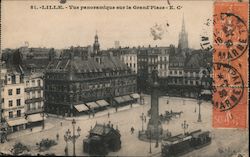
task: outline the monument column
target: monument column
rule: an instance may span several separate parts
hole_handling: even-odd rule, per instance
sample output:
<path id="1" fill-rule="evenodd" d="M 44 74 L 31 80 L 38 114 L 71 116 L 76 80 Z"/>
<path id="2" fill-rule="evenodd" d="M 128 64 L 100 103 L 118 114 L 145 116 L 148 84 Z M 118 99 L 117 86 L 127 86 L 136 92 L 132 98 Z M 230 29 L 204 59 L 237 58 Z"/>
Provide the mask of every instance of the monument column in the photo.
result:
<path id="1" fill-rule="evenodd" d="M 152 72 L 152 80 L 150 85 L 151 89 L 151 102 L 150 117 L 149 122 L 147 128 L 147 137 L 150 138 L 155 139 L 159 139 L 159 136 L 162 132 L 162 126 L 159 117 L 159 88 L 158 77 L 158 73 L 155 67 L 154 70 Z"/>

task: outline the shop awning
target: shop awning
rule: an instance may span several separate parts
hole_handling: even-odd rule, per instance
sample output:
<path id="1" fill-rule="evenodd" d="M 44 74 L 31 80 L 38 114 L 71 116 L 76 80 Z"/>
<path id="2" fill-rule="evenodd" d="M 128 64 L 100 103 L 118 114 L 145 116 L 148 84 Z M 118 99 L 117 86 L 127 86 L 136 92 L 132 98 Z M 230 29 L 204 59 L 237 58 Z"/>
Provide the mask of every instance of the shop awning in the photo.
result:
<path id="1" fill-rule="evenodd" d="M 122 97 L 115 97 L 114 99 L 117 103 L 121 103 L 125 101 L 124 100 Z"/>
<path id="2" fill-rule="evenodd" d="M 28 121 L 24 118 L 18 118 L 20 119 L 8 120 L 7 122 L 9 126 L 15 126 L 28 123 Z"/>
<path id="3" fill-rule="evenodd" d="M 137 93 L 132 93 L 134 94 L 129 95 L 135 99 L 139 99 L 140 97 L 141 96 Z"/>
<path id="4" fill-rule="evenodd" d="M 31 114 L 30 116 L 29 114 L 27 118 L 28 122 L 36 122 L 44 120 L 43 119 L 42 115 L 39 113 L 35 114 Z M 44 118 L 45 118 L 45 117 L 44 116 Z"/>
<path id="5" fill-rule="evenodd" d="M 204 90 L 200 93 L 203 95 L 211 95 L 212 94 L 210 90 Z"/>
<path id="6" fill-rule="evenodd" d="M 128 95 L 124 95 L 126 96 L 122 96 L 122 97 L 126 102 L 129 101 L 134 100 Z"/>
<path id="7" fill-rule="evenodd" d="M 100 107 L 97 103 L 93 102 L 90 102 L 88 103 L 85 104 L 91 109 L 94 109 Z"/>
<path id="8" fill-rule="evenodd" d="M 89 108 L 84 104 L 80 104 L 78 105 L 74 105 L 75 109 L 79 112 L 81 112 L 89 110 Z"/>
<path id="9" fill-rule="evenodd" d="M 102 107 L 110 105 L 109 104 L 107 101 L 103 100 L 99 100 L 95 102 L 97 103 L 97 104 Z"/>

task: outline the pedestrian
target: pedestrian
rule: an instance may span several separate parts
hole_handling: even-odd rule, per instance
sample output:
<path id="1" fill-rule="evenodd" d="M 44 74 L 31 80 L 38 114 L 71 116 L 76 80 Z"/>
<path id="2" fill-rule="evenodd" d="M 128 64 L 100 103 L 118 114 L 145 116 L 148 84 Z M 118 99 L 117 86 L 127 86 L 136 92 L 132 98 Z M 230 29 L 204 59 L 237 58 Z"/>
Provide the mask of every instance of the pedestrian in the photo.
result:
<path id="1" fill-rule="evenodd" d="M 68 150 L 67 145 L 64 150 L 65 154 L 65 156 L 68 156 Z"/>
<path id="2" fill-rule="evenodd" d="M 33 128 L 32 130 L 32 127 L 30 129 L 32 133 Z"/>
<path id="3" fill-rule="evenodd" d="M 131 134 L 133 134 L 135 129 L 134 129 L 132 125 L 131 130 Z"/>
<path id="4" fill-rule="evenodd" d="M 60 123 L 62 127 L 62 122 L 60 122 Z"/>
<path id="5" fill-rule="evenodd" d="M 110 117 L 110 113 L 108 111 L 108 119 Z"/>
<path id="6" fill-rule="evenodd" d="M 58 142 L 59 139 L 59 135 L 58 132 L 56 136 Z"/>

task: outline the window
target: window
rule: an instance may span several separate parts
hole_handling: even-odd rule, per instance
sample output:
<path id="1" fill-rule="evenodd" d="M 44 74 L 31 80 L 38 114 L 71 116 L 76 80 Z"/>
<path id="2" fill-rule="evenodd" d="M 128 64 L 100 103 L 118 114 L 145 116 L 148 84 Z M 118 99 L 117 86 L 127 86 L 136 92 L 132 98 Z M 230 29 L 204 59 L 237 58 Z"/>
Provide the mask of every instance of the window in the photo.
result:
<path id="1" fill-rule="evenodd" d="M 38 91 L 38 97 L 41 97 L 41 91 Z"/>
<path id="2" fill-rule="evenodd" d="M 35 80 L 32 80 L 32 86 L 35 86 Z"/>
<path id="3" fill-rule="evenodd" d="M 21 110 L 17 110 L 17 117 L 21 117 Z"/>
<path id="4" fill-rule="evenodd" d="M 179 71 L 179 74 L 182 75 L 182 71 Z"/>
<path id="5" fill-rule="evenodd" d="M 37 85 L 40 86 L 41 86 L 41 80 L 37 80 Z"/>
<path id="6" fill-rule="evenodd" d="M 26 81 L 26 86 L 29 86 L 29 81 Z"/>
<path id="7" fill-rule="evenodd" d="M 10 111 L 9 114 L 9 118 L 13 118 L 13 111 Z"/>
<path id="8" fill-rule="evenodd" d="M 8 95 L 12 95 L 12 89 L 9 89 L 8 91 Z"/>
<path id="9" fill-rule="evenodd" d="M 170 69 L 170 74 L 172 74 L 172 71 Z"/>
<path id="10" fill-rule="evenodd" d="M 17 99 L 16 102 L 17 106 L 20 106 L 21 104 L 21 99 Z"/>
<path id="11" fill-rule="evenodd" d="M 35 91 L 32 91 L 32 98 L 35 98 Z"/>
<path id="12" fill-rule="evenodd" d="M 38 109 L 42 108 L 41 102 L 38 102 Z"/>
<path id="13" fill-rule="evenodd" d="M 20 88 L 18 88 L 17 87 L 16 92 L 17 95 L 21 93 Z"/>
<path id="14" fill-rule="evenodd" d="M 12 107 L 13 105 L 13 101 L 11 100 L 10 99 L 8 103 L 9 107 Z"/>
<path id="15" fill-rule="evenodd" d="M 177 74 L 177 71 L 174 71 L 175 74 Z"/>

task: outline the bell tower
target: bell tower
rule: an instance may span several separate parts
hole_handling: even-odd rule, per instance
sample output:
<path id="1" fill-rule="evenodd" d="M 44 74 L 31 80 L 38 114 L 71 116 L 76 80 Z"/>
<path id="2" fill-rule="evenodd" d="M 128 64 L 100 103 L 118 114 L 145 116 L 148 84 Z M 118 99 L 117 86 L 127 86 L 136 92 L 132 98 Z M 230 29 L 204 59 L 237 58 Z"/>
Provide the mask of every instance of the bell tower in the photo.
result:
<path id="1" fill-rule="evenodd" d="M 100 49 L 100 45 L 98 41 L 98 37 L 97 32 L 96 30 L 96 34 L 94 38 L 93 51 L 93 52 L 95 55 L 99 53 Z"/>

